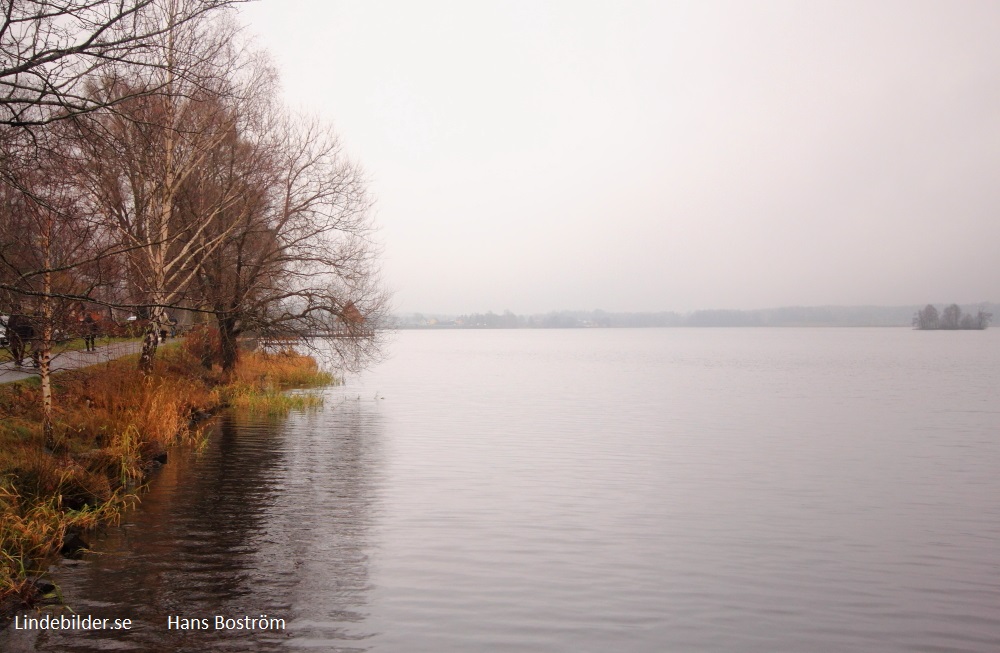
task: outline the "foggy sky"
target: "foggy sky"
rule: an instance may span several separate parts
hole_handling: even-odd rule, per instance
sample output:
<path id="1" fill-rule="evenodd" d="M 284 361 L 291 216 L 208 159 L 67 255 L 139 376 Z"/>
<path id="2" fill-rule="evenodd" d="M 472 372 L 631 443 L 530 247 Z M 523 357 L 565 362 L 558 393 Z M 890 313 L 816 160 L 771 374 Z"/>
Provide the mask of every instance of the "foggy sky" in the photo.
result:
<path id="1" fill-rule="evenodd" d="M 833 304 L 911 304 L 1000 300 L 1000 3 L 888 1 L 692 2 L 386 2 L 319 0 L 262 0 L 242 10 L 243 19 L 275 58 L 289 105 L 331 118 L 350 152 L 369 172 L 385 249 L 385 277 L 399 311 L 463 313 L 488 310 L 527 313 L 558 309 L 679 310 Z"/>

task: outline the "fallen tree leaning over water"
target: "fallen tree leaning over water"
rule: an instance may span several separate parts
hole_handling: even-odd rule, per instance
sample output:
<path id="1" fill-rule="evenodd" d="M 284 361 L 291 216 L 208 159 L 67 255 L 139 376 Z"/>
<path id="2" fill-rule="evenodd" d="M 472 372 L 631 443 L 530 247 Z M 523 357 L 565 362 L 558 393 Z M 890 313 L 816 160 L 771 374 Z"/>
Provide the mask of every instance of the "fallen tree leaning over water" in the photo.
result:
<path id="1" fill-rule="evenodd" d="M 221 370 L 204 368 L 189 347 L 169 347 L 146 378 L 137 370 L 135 356 L 54 376 L 53 386 L 61 397 L 54 422 L 54 453 L 46 452 L 38 398 L 40 388 L 36 380 L 0 385 L 0 616 L 36 599 L 40 589 L 35 580 L 50 557 L 58 553 L 71 554 L 84 545 L 78 535 L 99 524 L 117 522 L 122 511 L 137 500 L 137 493 L 147 472 L 166 461 L 167 448 L 175 442 L 196 441 L 204 437 L 203 419 L 224 406 L 250 411 L 281 412 L 318 405 L 322 400 L 314 395 L 285 395 L 284 388 L 327 385 L 334 381 L 329 374 L 319 371 L 314 359 L 294 353 L 246 353 L 224 384 Z"/>

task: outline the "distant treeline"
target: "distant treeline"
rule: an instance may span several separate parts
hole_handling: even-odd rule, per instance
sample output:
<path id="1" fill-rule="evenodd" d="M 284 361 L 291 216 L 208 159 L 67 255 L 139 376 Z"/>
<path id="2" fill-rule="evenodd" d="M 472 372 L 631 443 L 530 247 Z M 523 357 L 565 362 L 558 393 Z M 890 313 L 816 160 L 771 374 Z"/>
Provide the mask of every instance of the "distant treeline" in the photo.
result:
<path id="1" fill-rule="evenodd" d="M 912 322 L 913 326 L 920 330 L 982 330 L 987 328 L 993 314 L 981 308 L 977 310 L 976 314 L 968 313 L 963 313 L 961 308 L 956 304 L 952 304 L 946 307 L 939 313 L 934 305 L 929 304 L 915 313 Z"/>
<path id="2" fill-rule="evenodd" d="M 396 316 L 396 328 L 478 328 L 483 329 L 534 328 L 588 328 L 701 327 L 750 327 L 841 326 L 845 327 L 904 326 L 916 324 L 914 316 L 920 307 L 910 305 L 893 307 L 867 306 L 787 307 L 752 310 L 700 310 L 689 313 L 667 312 L 609 312 L 601 310 L 585 311 L 556 311 L 543 314 L 519 315 L 508 310 L 499 314 L 492 312 L 457 315 L 424 314 L 418 313 Z M 1000 309 L 998 304 L 982 304 L 965 310 L 971 311 L 958 319 L 960 325 L 965 318 L 977 319 L 980 314 L 988 315 Z"/>

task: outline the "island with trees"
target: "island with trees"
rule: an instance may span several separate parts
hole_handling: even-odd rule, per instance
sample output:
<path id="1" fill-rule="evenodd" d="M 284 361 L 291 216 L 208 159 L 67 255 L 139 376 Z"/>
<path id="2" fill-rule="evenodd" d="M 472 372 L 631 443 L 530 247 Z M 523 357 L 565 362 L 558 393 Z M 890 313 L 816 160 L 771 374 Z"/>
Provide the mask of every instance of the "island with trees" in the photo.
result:
<path id="1" fill-rule="evenodd" d="M 979 309 L 976 314 L 962 312 L 961 308 L 956 304 L 949 305 L 939 312 L 934 305 L 928 304 L 914 315 L 913 326 L 919 330 L 983 330 L 987 328 L 992 317 L 991 313 Z"/>

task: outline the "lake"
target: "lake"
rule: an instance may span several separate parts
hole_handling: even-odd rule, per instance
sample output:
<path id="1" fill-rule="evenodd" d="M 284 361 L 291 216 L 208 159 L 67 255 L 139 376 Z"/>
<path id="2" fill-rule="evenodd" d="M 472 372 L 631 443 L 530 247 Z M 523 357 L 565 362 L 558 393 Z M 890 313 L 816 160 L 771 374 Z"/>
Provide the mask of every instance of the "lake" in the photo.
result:
<path id="1" fill-rule="evenodd" d="M 279 418 L 222 417 L 204 450 L 175 449 L 140 506 L 94 544 L 99 553 L 61 564 L 53 576 L 76 614 L 133 619 L 134 629 L 124 632 L 4 632 L 1 650 L 354 651 L 390 652 L 578 651 L 982 651 L 1000 651 L 1000 332 L 920 332 L 907 329 L 760 329 L 405 331 L 396 334 L 386 362 L 326 392 L 322 410 Z M 168 629 L 168 617 L 212 619 L 216 616 L 284 618 L 284 630 L 229 631 Z"/>

